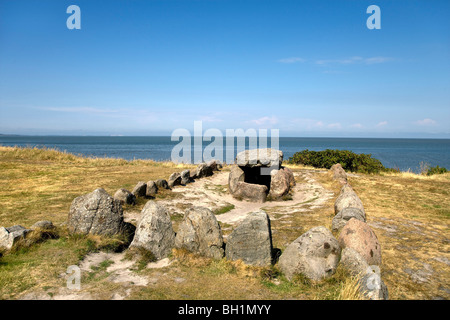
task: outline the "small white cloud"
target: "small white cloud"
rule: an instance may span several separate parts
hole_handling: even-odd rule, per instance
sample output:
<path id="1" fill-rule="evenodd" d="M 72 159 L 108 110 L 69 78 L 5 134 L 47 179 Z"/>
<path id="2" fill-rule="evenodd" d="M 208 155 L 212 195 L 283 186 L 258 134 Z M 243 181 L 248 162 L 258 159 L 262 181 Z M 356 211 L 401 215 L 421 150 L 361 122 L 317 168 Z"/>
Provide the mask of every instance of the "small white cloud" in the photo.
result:
<path id="1" fill-rule="evenodd" d="M 387 62 L 392 60 L 392 58 L 388 57 L 375 57 L 365 58 L 357 56 L 356 56 L 344 59 L 336 59 L 320 60 L 316 60 L 316 64 L 320 65 L 337 64 L 347 65 L 350 64 L 368 64 L 366 65 L 381 63 Z"/>
<path id="2" fill-rule="evenodd" d="M 298 57 L 289 57 L 291 58 L 286 58 L 278 60 L 278 62 L 283 63 L 289 64 L 294 63 L 301 62 L 305 62 L 306 60 L 302 58 Z"/>
<path id="3" fill-rule="evenodd" d="M 359 129 L 363 128 L 363 125 L 359 123 L 355 123 L 357 124 L 353 124 L 349 127 Z"/>
<path id="4" fill-rule="evenodd" d="M 330 125 L 329 123 L 327 127 L 331 129 L 341 129 L 341 127 L 342 127 L 340 123 L 331 123 Z"/>
<path id="5" fill-rule="evenodd" d="M 428 118 L 424 118 L 426 119 L 416 121 L 415 124 L 421 126 L 433 126 L 437 124 L 438 123 L 434 120 Z"/>
<path id="6" fill-rule="evenodd" d="M 381 121 L 383 122 L 379 122 L 376 126 L 377 127 L 382 127 L 387 125 L 389 123 L 386 121 Z"/>
<path id="7" fill-rule="evenodd" d="M 274 116 L 270 117 L 266 116 L 258 119 L 251 120 L 248 122 L 258 125 L 274 124 L 278 123 L 278 118 L 277 118 Z"/>

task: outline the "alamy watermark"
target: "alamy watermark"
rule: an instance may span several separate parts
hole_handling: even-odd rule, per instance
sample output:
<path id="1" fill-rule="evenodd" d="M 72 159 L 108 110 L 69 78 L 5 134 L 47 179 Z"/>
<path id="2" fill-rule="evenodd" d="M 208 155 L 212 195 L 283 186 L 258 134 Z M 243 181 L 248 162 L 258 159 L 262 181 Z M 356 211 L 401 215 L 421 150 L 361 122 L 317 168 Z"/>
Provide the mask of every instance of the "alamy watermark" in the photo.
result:
<path id="1" fill-rule="evenodd" d="M 67 288 L 71 290 L 80 290 L 81 286 L 81 271 L 79 267 L 75 265 L 72 265 L 67 268 L 66 272 L 68 275 L 66 285 L 67 283 Z"/>
<path id="2" fill-rule="evenodd" d="M 230 164 L 235 162 L 235 154 L 245 150 L 260 149 L 264 149 L 268 148 L 269 135 L 267 129 L 226 129 L 225 134 L 220 130 L 216 128 L 210 128 L 203 132 L 203 125 L 202 121 L 194 121 L 194 132 L 192 133 L 188 130 L 184 128 L 175 129 L 172 133 L 170 141 L 179 142 L 172 150 L 171 155 L 171 161 L 175 163 L 197 163 L 207 162 L 214 159 L 224 163 Z M 277 152 L 279 148 L 279 129 L 270 129 L 270 144 L 271 152 Z M 271 158 L 276 156 L 276 154 L 270 154 Z M 204 142 L 209 143 L 203 148 Z M 256 161 L 253 157 L 250 161 Z"/>

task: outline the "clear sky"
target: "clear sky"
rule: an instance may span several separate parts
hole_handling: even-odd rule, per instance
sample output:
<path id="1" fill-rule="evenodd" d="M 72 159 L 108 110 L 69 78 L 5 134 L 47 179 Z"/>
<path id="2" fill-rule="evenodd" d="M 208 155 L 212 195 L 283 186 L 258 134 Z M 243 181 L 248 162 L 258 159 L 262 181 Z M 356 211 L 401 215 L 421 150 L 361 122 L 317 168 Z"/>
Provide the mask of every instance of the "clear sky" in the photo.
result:
<path id="1" fill-rule="evenodd" d="M 277 128 L 282 136 L 400 137 L 450 137 L 450 1 L 318 0 L 311 1 L 287 0 L 167 0 L 163 1 L 149 0 L 60 0 L 48 1 L 0 0 L 0 134 L 139 135 L 170 134 L 176 128 L 192 129 L 194 120 L 202 120 L 204 129 Z M 66 25 L 68 5 L 77 4 L 81 10 L 81 30 L 69 30 Z M 381 8 L 381 29 L 368 30 L 366 23 L 368 18 L 367 7 L 374 4 Z"/>

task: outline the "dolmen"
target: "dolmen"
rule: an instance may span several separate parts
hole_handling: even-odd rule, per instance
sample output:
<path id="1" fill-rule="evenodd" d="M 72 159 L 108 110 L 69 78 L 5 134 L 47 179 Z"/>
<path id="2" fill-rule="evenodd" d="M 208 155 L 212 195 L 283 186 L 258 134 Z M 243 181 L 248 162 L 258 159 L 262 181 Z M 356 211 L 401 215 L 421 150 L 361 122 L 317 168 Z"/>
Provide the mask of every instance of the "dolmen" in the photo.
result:
<path id="1" fill-rule="evenodd" d="M 248 200 L 254 202 L 265 202 L 268 197 L 273 200 L 277 200 L 288 194 L 290 190 L 295 184 L 294 176 L 291 170 L 282 166 L 283 156 L 283 152 L 275 149 L 268 148 L 264 149 L 244 150 L 236 155 L 236 163 L 231 167 L 228 184 L 229 191 L 234 198 L 241 200 Z"/>

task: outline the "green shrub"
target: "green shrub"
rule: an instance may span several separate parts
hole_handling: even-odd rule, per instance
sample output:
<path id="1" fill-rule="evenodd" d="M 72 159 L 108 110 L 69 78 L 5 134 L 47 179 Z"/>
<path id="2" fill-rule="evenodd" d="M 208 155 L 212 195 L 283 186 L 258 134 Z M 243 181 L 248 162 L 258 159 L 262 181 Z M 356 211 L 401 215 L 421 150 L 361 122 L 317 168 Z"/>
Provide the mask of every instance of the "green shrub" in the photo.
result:
<path id="1" fill-rule="evenodd" d="M 378 173 L 383 171 L 387 171 L 390 169 L 385 168 L 378 159 L 372 158 L 371 154 L 357 154 L 348 150 L 335 150 L 327 149 L 323 151 L 310 151 L 306 149 L 302 151 L 295 153 L 288 161 L 293 164 L 299 164 L 311 166 L 318 168 L 323 168 L 330 169 L 333 164 L 340 163 L 344 170 L 353 172 L 370 173 Z"/>
<path id="2" fill-rule="evenodd" d="M 426 175 L 431 176 L 429 175 L 440 174 L 446 173 L 449 171 L 444 167 L 439 167 L 438 165 L 434 167 L 431 167 L 427 170 Z"/>

